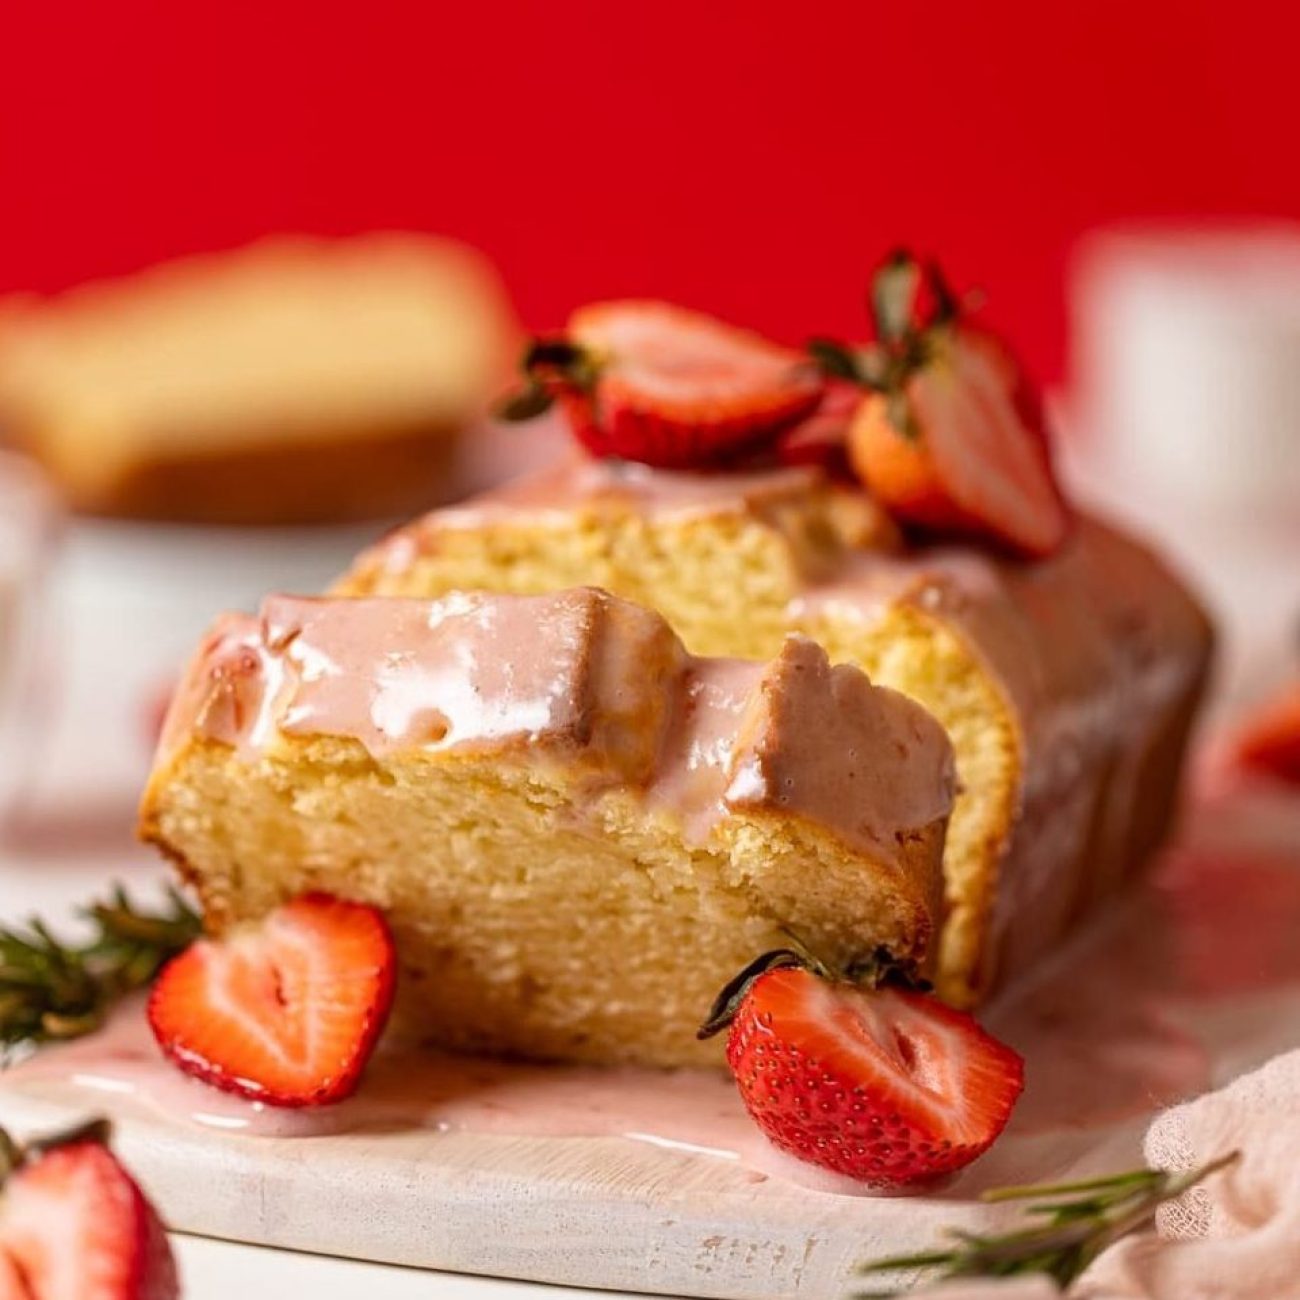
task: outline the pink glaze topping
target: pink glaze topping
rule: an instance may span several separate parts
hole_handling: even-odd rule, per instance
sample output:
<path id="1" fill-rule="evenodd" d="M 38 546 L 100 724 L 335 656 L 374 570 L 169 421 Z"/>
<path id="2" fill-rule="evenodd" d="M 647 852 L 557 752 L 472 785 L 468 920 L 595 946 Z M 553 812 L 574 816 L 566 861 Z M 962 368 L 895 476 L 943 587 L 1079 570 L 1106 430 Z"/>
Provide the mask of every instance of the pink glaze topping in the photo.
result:
<path id="1" fill-rule="evenodd" d="M 819 467 L 808 465 L 691 471 L 658 469 L 632 462 L 592 459 L 577 453 L 552 466 L 522 476 L 458 504 L 439 509 L 387 535 L 358 558 L 352 572 L 403 573 L 428 545 L 436 549 L 439 536 L 507 522 L 568 523 L 576 516 L 601 518 L 633 515 L 644 518 L 681 520 L 700 517 L 749 516 L 769 519 L 779 528 L 788 509 L 813 493 L 825 493 L 842 505 L 852 504 L 853 525 L 849 530 L 860 543 L 885 553 L 899 547 L 897 526 L 869 496 L 844 485 L 835 485 Z"/>
<path id="2" fill-rule="evenodd" d="M 268 598 L 259 618 L 228 616 L 210 634 L 183 683 L 164 732 L 164 755 L 193 732 L 250 754 L 272 750 L 286 737 L 334 736 L 355 739 L 380 761 L 395 752 L 500 754 L 531 762 L 560 761 L 581 775 L 589 792 L 623 784 L 643 790 L 649 805 L 675 813 L 696 843 L 728 812 L 770 810 L 815 822 L 858 850 L 895 862 L 904 837 L 949 815 L 955 784 L 951 746 L 942 729 L 920 706 L 890 690 L 874 688 L 858 669 L 830 666 L 821 648 L 794 636 L 770 664 L 691 657 L 657 614 L 591 588 L 543 596 L 457 594 L 440 600 Z"/>
<path id="3" fill-rule="evenodd" d="M 820 471 L 810 466 L 707 472 L 662 470 L 631 462 L 591 459 L 577 454 L 558 465 L 509 482 L 462 505 L 450 507 L 437 513 L 439 523 L 455 527 L 475 526 L 494 517 L 517 517 L 531 514 L 566 513 L 579 508 L 634 508 L 643 513 L 672 514 L 715 513 L 722 509 L 751 509 L 807 489 L 820 479 Z"/>

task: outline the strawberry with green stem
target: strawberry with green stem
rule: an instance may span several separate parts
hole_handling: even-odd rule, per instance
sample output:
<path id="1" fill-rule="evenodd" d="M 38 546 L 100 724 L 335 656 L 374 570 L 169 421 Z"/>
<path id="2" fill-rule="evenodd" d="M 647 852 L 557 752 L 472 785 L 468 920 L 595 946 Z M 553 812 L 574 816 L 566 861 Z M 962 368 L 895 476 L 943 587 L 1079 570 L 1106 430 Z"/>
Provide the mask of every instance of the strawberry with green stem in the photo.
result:
<path id="1" fill-rule="evenodd" d="M 558 404 L 577 440 L 596 457 L 614 457 L 666 468 L 708 468 L 771 443 L 818 407 L 825 386 L 815 365 L 795 351 L 705 315 L 662 302 L 631 300 L 594 304 L 575 313 L 564 336 L 534 340 L 523 360 L 524 385 L 498 406 L 498 416 L 509 421 L 530 420 Z"/>
<path id="2" fill-rule="evenodd" d="M 108 1125 L 99 1120 L 21 1147 L 0 1130 L 0 1300 L 174 1300 L 180 1293 L 175 1263 L 161 1221 L 136 1182 L 108 1148 Z"/>
<path id="3" fill-rule="evenodd" d="M 872 280 L 871 307 L 877 338 L 863 349 L 824 340 L 814 340 L 809 350 L 830 377 L 857 384 L 868 392 L 848 431 L 848 454 L 855 471 L 885 507 L 902 520 L 934 532 L 982 536 L 1024 557 L 1048 556 L 1065 541 L 1071 521 L 1054 476 L 1041 408 L 1006 346 L 991 333 L 974 325 L 938 268 L 899 251 L 888 258 Z"/>
<path id="4" fill-rule="evenodd" d="M 983 1030 L 970 1015 L 951 1009 L 911 982 L 882 952 L 843 971 L 834 971 L 803 950 L 780 949 L 759 957 L 724 989 L 699 1035 L 704 1038 L 727 1029 L 726 1057 L 745 1107 L 769 1140 L 781 1150 L 829 1170 L 877 1187 L 902 1186 L 943 1175 L 965 1166 L 988 1148 L 1005 1126 L 1023 1086 L 1023 1060 Z"/>

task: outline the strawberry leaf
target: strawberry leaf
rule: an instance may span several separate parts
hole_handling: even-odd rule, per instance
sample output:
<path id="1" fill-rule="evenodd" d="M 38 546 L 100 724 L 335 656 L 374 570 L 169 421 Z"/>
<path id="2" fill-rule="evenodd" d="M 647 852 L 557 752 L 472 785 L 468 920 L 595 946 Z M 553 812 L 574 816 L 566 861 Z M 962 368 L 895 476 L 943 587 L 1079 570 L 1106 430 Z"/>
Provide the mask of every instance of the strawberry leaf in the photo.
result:
<path id="1" fill-rule="evenodd" d="M 961 310 L 960 302 L 940 266 L 936 260 L 930 259 L 926 265 L 926 278 L 933 303 L 931 315 L 926 328 L 950 323 L 957 318 Z"/>
<path id="2" fill-rule="evenodd" d="M 751 985 L 761 976 L 769 971 L 784 968 L 810 968 L 808 957 L 791 949 L 778 949 L 763 954 L 748 965 L 727 984 L 718 995 L 705 1021 L 697 1031 L 697 1039 L 703 1040 L 715 1035 L 730 1025 Z"/>
<path id="3" fill-rule="evenodd" d="M 493 406 L 492 413 L 495 418 L 505 422 L 516 423 L 529 421 L 545 413 L 553 405 L 554 395 L 542 385 L 535 382 L 528 382 L 516 391 L 509 393 Z"/>
<path id="4" fill-rule="evenodd" d="M 875 989 L 886 984 L 919 992 L 930 992 L 933 986 L 930 981 L 918 976 L 910 964 L 898 961 L 884 946 L 878 946 L 873 952 L 850 962 L 843 971 L 843 980 L 861 986 Z"/>
<path id="5" fill-rule="evenodd" d="M 522 361 L 522 369 L 527 374 L 550 370 L 568 373 L 575 369 L 584 361 L 586 354 L 579 346 L 562 337 L 537 337 L 530 342 Z"/>
<path id="6" fill-rule="evenodd" d="M 887 415 L 890 425 L 900 436 L 909 441 L 916 441 L 919 435 L 917 424 L 913 416 L 911 406 L 904 391 L 900 388 L 889 391 L 887 399 Z"/>
<path id="7" fill-rule="evenodd" d="M 493 417 L 506 422 L 525 422 L 544 414 L 552 406 L 557 392 L 564 390 L 591 393 L 599 376 L 599 364 L 588 351 L 561 336 L 535 338 L 529 343 L 521 362 L 523 380 L 519 388 L 507 394 L 491 408 Z"/>
<path id="8" fill-rule="evenodd" d="M 853 350 L 837 341 L 826 338 L 817 337 L 809 340 L 805 350 L 825 375 L 862 385 L 865 381 L 859 367 L 858 360 Z"/>
<path id="9" fill-rule="evenodd" d="M 854 959 L 839 971 L 812 952 L 793 932 L 782 930 L 792 946 L 763 953 L 740 971 L 720 992 L 696 1037 L 702 1040 L 713 1036 L 731 1024 L 752 984 L 767 971 L 785 968 L 806 969 L 826 981 L 843 981 L 873 989 L 887 983 L 927 993 L 931 984 L 916 976 L 909 966 L 896 960 L 884 947 L 878 947 L 865 956 Z"/>
<path id="10" fill-rule="evenodd" d="M 871 308 L 878 336 L 885 345 L 895 345 L 903 343 L 914 330 L 913 314 L 918 290 L 921 283 L 921 268 L 909 251 L 899 249 L 890 255 L 874 277 L 871 290 Z"/>

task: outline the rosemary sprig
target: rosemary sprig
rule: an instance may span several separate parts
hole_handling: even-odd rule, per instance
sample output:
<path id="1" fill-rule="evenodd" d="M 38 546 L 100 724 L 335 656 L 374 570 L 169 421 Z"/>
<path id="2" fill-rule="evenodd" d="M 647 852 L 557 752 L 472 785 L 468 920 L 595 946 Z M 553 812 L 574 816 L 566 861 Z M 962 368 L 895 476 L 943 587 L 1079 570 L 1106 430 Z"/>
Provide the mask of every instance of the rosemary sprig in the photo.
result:
<path id="1" fill-rule="evenodd" d="M 96 932 L 91 940 L 78 946 L 61 944 L 36 918 L 21 928 L 0 928 L 0 1067 L 22 1046 L 77 1037 L 99 1027 L 109 1006 L 124 994 L 149 984 L 164 962 L 190 944 L 200 934 L 200 919 L 178 892 L 171 888 L 166 908 L 157 914 L 138 910 L 118 885 L 107 900 L 84 909 Z"/>
<path id="2" fill-rule="evenodd" d="M 993 1189 L 980 1198 L 987 1202 L 1033 1200 L 1024 1212 L 1043 1221 L 1003 1235 L 983 1235 L 950 1228 L 947 1235 L 955 1244 L 917 1255 L 880 1259 L 861 1267 L 863 1274 L 928 1267 L 940 1270 L 930 1281 L 970 1278 L 1002 1278 L 1031 1274 L 1046 1274 L 1062 1291 L 1079 1276 L 1103 1250 L 1125 1235 L 1150 1223 L 1161 1203 L 1177 1198 L 1190 1188 L 1239 1160 L 1240 1153 L 1235 1151 L 1188 1172 L 1147 1169 L 1072 1183 Z M 898 1291 L 858 1293 L 856 1300 L 875 1300 L 903 1294 Z"/>

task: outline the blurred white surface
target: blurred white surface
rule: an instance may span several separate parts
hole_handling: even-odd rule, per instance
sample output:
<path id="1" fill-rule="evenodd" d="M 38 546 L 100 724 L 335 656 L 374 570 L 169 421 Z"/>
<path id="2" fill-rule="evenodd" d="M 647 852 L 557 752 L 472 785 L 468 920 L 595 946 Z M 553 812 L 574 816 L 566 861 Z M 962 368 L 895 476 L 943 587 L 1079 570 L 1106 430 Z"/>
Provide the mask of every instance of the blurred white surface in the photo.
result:
<path id="1" fill-rule="evenodd" d="M 1208 716 L 1217 721 L 1248 704 L 1262 700 L 1300 672 L 1300 495 L 1289 517 L 1244 511 L 1211 518 L 1188 498 L 1160 493 L 1116 460 L 1106 439 L 1090 437 L 1091 429 L 1073 426 L 1074 411 L 1062 403 L 1056 403 L 1057 424 L 1069 432 L 1060 442 L 1059 465 L 1074 501 L 1126 526 L 1155 545 L 1201 595 L 1219 628 L 1215 691 Z"/>
<path id="2" fill-rule="evenodd" d="M 1155 498 L 1189 507 L 1216 524 L 1232 525 L 1244 517 L 1300 524 L 1300 225 L 1120 229 L 1091 236 L 1077 257 L 1072 289 L 1075 346 L 1073 366 L 1077 413 L 1119 479 Z"/>
<path id="3" fill-rule="evenodd" d="M 1217 707 L 1226 711 L 1263 698 L 1300 669 L 1300 224 L 1148 225 L 1099 232 L 1083 244 L 1075 260 L 1071 286 L 1074 343 L 1072 391 L 1058 406 L 1062 460 L 1075 495 L 1154 538 L 1201 589 L 1222 630 Z"/>
<path id="4" fill-rule="evenodd" d="M 376 530 L 372 528 L 297 530 L 225 530 L 78 521 L 68 529 L 49 599 L 50 644 L 44 665 L 55 706 L 42 733 L 30 795 L 32 815 L 45 822 L 70 810 L 85 818 L 90 797 L 96 808 L 129 806 L 138 795 L 150 756 L 150 706 L 160 699 L 217 611 L 254 607 L 268 590 L 314 593 L 338 573 Z"/>
<path id="5" fill-rule="evenodd" d="M 25 756 L 37 724 L 37 670 L 45 580 L 54 546 L 60 516 L 51 490 L 34 465 L 16 454 L 0 450 L 0 822 L 21 788 Z"/>

